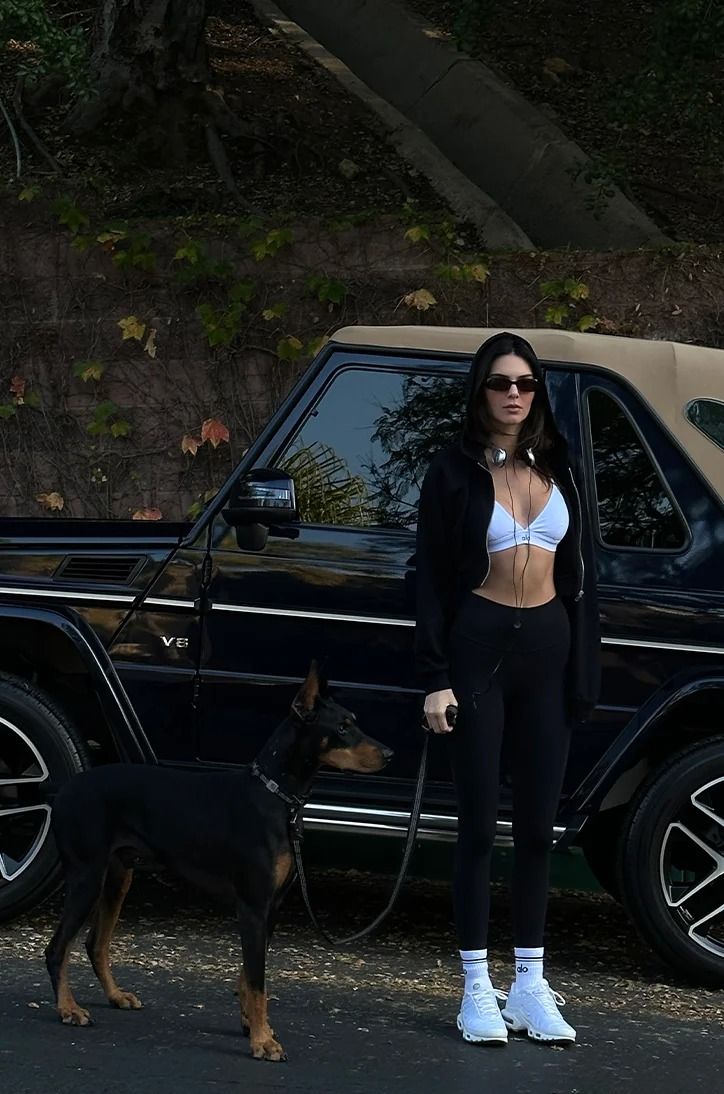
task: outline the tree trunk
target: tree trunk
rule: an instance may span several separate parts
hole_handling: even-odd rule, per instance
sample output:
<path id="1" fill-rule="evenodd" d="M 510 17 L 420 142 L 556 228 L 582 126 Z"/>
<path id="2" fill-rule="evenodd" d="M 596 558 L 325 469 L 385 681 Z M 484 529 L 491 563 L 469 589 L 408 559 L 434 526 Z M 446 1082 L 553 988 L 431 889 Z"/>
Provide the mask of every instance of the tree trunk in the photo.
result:
<path id="1" fill-rule="evenodd" d="M 185 146 L 184 125 L 206 96 L 211 76 L 205 40 L 206 0 L 101 0 L 92 34 L 90 59 L 92 96 L 76 105 L 68 119 L 69 129 L 79 135 L 97 134 L 104 123 L 118 119 L 140 129 L 150 124 L 157 133 L 163 132 L 166 151 Z"/>
<path id="2" fill-rule="evenodd" d="M 78 136 L 102 137 L 131 144 L 138 159 L 157 163 L 184 162 L 190 149 L 208 155 L 224 185 L 244 208 L 251 208 L 239 194 L 219 131 L 247 142 L 252 152 L 258 148 L 258 135 L 234 115 L 225 102 L 220 88 L 213 87 L 205 36 L 208 0 L 100 0 L 91 42 L 91 96 L 75 106 L 68 118 L 67 127 Z"/>

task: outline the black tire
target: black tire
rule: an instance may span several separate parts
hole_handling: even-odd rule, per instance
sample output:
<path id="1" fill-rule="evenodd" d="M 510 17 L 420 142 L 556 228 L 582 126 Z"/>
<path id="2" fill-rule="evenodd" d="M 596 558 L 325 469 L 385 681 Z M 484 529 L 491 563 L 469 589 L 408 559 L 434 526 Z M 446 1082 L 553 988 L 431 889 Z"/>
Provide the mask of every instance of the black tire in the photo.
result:
<path id="1" fill-rule="evenodd" d="M 621 887 L 617 869 L 618 849 L 623 820 L 623 809 L 617 808 L 592 817 L 586 824 L 581 835 L 580 843 L 587 864 L 602 889 L 620 903 L 622 899 Z"/>
<path id="2" fill-rule="evenodd" d="M 6 921 L 38 905 L 59 886 L 61 879 L 60 863 L 50 828 L 50 806 L 53 794 L 64 781 L 89 766 L 88 751 L 78 731 L 45 693 L 22 679 L 4 674 L 0 676 L 0 921 Z"/>
<path id="3" fill-rule="evenodd" d="M 642 786 L 627 818 L 619 848 L 618 871 L 625 908 L 645 941 L 668 963 L 689 979 L 703 986 L 724 987 L 724 913 L 706 922 L 708 912 L 724 905 L 724 876 L 714 879 L 715 869 L 724 852 L 724 825 L 702 810 L 702 804 L 724 819 L 724 738 L 708 739 L 677 754 Z M 711 854 L 688 835 L 691 831 L 711 850 Z M 700 884 L 708 877 L 712 877 L 711 886 Z"/>

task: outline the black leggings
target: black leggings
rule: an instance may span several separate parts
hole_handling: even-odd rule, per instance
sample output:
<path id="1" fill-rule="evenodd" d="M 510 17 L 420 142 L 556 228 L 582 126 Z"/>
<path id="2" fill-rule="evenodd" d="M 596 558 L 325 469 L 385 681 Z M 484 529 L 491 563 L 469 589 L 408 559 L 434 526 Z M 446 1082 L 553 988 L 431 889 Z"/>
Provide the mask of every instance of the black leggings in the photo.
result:
<path id="1" fill-rule="evenodd" d="M 501 747 L 509 754 L 513 788 L 513 824 L 514 858 L 512 889 L 514 944 L 521 947 L 542 947 L 548 891 L 549 860 L 553 830 L 568 752 L 570 734 L 564 710 L 564 672 L 569 652 L 570 636 L 567 612 L 558 598 L 542 606 L 520 610 L 493 602 L 470 592 L 462 602 L 452 628 L 450 646 L 451 684 L 459 704 L 458 722 L 449 737 L 458 806 L 458 835 L 453 892 L 459 945 L 462 950 L 486 948 L 490 897 L 490 864 L 496 832 Z"/>

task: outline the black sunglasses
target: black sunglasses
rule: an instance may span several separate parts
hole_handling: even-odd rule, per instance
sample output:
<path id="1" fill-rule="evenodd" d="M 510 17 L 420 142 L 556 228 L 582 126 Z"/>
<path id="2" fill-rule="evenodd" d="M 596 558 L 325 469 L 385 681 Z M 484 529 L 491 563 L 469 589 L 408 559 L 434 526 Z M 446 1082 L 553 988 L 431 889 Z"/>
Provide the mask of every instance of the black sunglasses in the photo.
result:
<path id="1" fill-rule="evenodd" d="M 508 377 L 502 374 L 494 374 L 487 377 L 484 383 L 486 388 L 490 390 L 502 393 L 507 393 L 514 384 L 519 392 L 530 393 L 537 391 L 539 387 L 539 383 L 538 379 L 532 376 L 523 376 L 517 379 Z"/>

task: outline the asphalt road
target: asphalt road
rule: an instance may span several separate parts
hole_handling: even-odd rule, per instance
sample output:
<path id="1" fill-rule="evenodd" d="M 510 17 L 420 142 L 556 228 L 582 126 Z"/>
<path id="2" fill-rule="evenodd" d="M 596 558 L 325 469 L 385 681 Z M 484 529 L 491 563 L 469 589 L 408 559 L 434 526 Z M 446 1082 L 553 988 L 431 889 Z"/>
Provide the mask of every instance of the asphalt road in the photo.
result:
<path id="1" fill-rule="evenodd" d="M 724 1062 L 724 993 L 700 990 L 677 981 L 636 938 L 621 909 L 602 893 L 554 890 L 550 905 L 548 975 L 568 1001 L 564 1013 L 578 1031 L 578 1043 L 569 1049 L 545 1047 L 518 1037 L 500 1049 L 463 1044 L 454 1024 L 461 982 L 451 922 L 448 886 L 440 881 L 411 880 L 390 925 L 377 936 L 342 952 L 330 951 L 309 929 L 297 894 L 289 898 L 269 961 L 270 1019 L 289 1056 L 288 1063 L 254 1062 L 240 1033 L 234 988 L 241 952 L 231 916 L 155 876 L 137 877 L 127 902 L 114 949 L 118 983 L 142 997 L 144 1010 L 125 1013 L 108 1008 L 80 947 L 70 971 L 78 1002 L 90 1008 L 96 1023 L 89 1029 L 66 1028 L 56 1020 L 41 952 L 52 930 L 58 902 L 0 929 L 0 1091 L 4 1094 L 146 1094 L 174 1094 L 240 1087 L 250 1091 L 289 1090 L 298 1094 L 410 1092 L 436 1094 L 441 1091 L 560 1094 L 608 1094 L 622 1087 L 672 1094 L 719 1090 Z M 334 914 L 328 926 L 347 931 L 372 918 L 386 898 L 388 881 L 363 874 L 316 870 L 311 878 L 317 903 Z M 494 981 L 506 988 L 511 966 L 507 888 L 495 886 L 491 946 Z"/>

